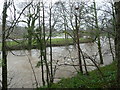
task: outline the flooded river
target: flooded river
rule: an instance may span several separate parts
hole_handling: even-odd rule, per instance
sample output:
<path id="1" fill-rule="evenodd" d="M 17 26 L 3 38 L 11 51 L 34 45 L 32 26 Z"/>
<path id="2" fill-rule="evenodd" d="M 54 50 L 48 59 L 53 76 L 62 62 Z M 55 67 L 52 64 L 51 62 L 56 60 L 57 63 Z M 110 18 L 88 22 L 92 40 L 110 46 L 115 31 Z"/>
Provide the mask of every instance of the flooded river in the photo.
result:
<path id="1" fill-rule="evenodd" d="M 28 51 L 20 50 L 9 52 L 8 53 L 8 78 L 10 82 L 9 85 L 10 88 L 34 88 L 36 87 L 35 82 L 34 76 L 33 74 L 29 60 L 32 62 L 32 65 L 35 71 L 35 74 L 37 78 L 37 81 L 39 84 L 40 87 L 42 84 L 41 74 L 41 70 L 40 66 L 38 69 L 36 66 L 38 62 L 40 59 L 39 51 L 35 49 L 34 49 L 32 50 L 31 51 L 31 56 L 30 53 Z M 57 60 L 58 61 L 57 66 L 57 70 L 55 74 L 55 81 L 53 82 L 57 82 L 62 78 L 66 78 L 74 76 L 76 73 L 76 69 L 72 66 L 73 64 L 76 65 L 77 70 L 78 68 L 77 50 L 74 46 L 70 45 L 70 46 L 52 47 L 53 51 L 53 61 L 54 59 L 53 65 L 56 65 Z M 97 49 L 97 45 L 94 43 L 86 43 L 84 44 L 80 44 L 82 50 L 88 54 L 90 56 L 94 58 L 94 57 L 98 51 Z M 104 60 L 104 65 L 102 66 L 110 64 L 112 61 L 112 57 L 109 49 L 109 45 L 106 41 L 102 43 L 102 49 Z M 90 60 L 86 59 L 87 65 L 94 65 Z M 95 67 L 93 66 L 89 66 L 87 67 L 89 71 L 95 69 Z M 47 47 L 47 57 L 49 60 L 49 47 Z M 96 60 L 99 64 L 99 57 L 97 54 L 96 59 Z M 66 65 L 67 64 L 69 65 Z"/>

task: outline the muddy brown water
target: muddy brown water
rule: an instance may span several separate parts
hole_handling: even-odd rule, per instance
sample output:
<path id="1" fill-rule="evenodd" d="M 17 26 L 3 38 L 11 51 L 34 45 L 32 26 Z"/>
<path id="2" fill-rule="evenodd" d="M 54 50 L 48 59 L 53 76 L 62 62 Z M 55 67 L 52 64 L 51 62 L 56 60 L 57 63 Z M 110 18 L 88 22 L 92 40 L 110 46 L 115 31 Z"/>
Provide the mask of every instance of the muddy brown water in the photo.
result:
<path id="1" fill-rule="evenodd" d="M 37 81 L 40 87 L 41 86 L 42 86 L 41 72 L 41 68 L 36 68 L 36 65 L 38 61 L 40 61 L 39 55 L 39 51 L 35 49 L 32 49 L 31 52 L 31 57 L 30 54 L 28 51 L 19 50 L 10 52 L 8 52 L 8 81 L 10 81 L 9 86 L 11 88 L 34 88 L 36 87 L 35 80 L 31 66 L 29 62 L 29 58 L 32 63 L 33 69 L 34 67 L 36 78 L 37 76 Z M 53 65 L 56 65 L 56 61 L 58 60 L 57 68 L 58 68 L 55 74 L 55 78 L 54 82 L 58 82 L 62 78 L 66 78 L 71 77 L 77 74 L 76 69 L 72 66 L 71 65 L 76 65 L 78 64 L 77 53 L 77 49 L 73 46 L 71 45 L 69 46 L 53 47 Z M 102 66 L 110 64 L 112 61 L 112 57 L 109 48 L 108 40 L 106 43 L 106 41 L 102 43 L 102 49 L 104 61 L 104 65 L 102 65 Z M 85 52 L 90 56 L 94 57 L 98 51 L 97 49 L 97 45 L 94 43 L 88 43 L 84 44 L 80 44 L 81 49 Z M 94 65 L 90 60 L 86 59 L 87 65 Z M 95 67 L 93 66 L 89 66 L 87 67 L 89 71 L 95 69 Z M 49 46 L 47 49 L 47 57 L 49 60 Z M 99 64 L 99 57 L 97 54 L 96 60 Z M 78 69 L 78 66 L 75 67 Z M 68 64 L 70 65 L 66 65 L 67 64 Z M 11 82 L 10 80 L 11 78 Z"/>

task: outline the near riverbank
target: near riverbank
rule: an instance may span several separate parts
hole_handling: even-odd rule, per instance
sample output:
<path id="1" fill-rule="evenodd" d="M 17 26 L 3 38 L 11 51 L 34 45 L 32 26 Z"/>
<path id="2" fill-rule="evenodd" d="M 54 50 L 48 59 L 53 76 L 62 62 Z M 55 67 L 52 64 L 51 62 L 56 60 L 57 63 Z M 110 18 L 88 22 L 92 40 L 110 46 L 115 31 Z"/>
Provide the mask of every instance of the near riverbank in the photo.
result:
<path id="1" fill-rule="evenodd" d="M 116 86 L 116 74 L 117 70 L 116 66 L 116 62 L 113 62 L 112 64 L 102 67 L 100 67 L 100 69 L 104 76 L 102 77 L 99 72 L 98 70 L 94 70 L 88 73 L 90 74 L 88 76 L 86 75 L 77 74 L 77 75 L 71 78 L 63 79 L 57 83 L 53 84 L 50 88 L 115 88 Z M 48 87 L 44 87 L 42 88 L 46 88 Z"/>

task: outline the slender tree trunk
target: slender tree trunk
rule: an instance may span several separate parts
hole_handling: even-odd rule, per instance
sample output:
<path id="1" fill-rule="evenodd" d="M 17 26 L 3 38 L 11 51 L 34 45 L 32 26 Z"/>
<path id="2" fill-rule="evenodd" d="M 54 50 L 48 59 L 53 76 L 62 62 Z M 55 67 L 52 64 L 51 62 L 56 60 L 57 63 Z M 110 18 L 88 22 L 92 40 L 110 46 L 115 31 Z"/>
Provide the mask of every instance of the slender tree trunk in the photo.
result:
<path id="1" fill-rule="evenodd" d="M 87 66 L 84 55 L 81 49 L 80 49 L 83 60 L 86 73 L 84 74 L 89 75 L 87 68 Z"/>
<path id="2" fill-rule="evenodd" d="M 116 55 L 117 63 L 117 79 L 118 87 L 120 87 L 120 0 L 119 2 L 115 2 L 116 18 L 116 36 L 115 34 L 116 38 L 116 44 L 117 42 L 116 46 L 116 50 L 117 56 Z"/>
<path id="3" fill-rule="evenodd" d="M 51 75 L 50 82 L 52 85 L 53 81 L 53 67 L 52 62 L 53 64 L 52 55 L 52 41 L 51 43 L 52 31 L 51 23 L 51 19 L 52 15 L 51 17 L 51 11 L 52 7 L 50 7 L 50 16 L 49 20 L 50 30 L 50 63 Z"/>
<path id="4" fill-rule="evenodd" d="M 46 51 L 46 44 L 45 35 L 46 37 L 45 30 L 45 19 L 44 21 L 45 16 L 44 7 L 44 3 L 43 6 L 43 38 L 44 36 L 43 41 L 44 39 L 43 43 L 44 41 L 43 51 L 44 57 L 43 55 L 44 59 L 46 68 L 46 76 L 47 78 L 46 79 L 48 87 L 50 85 L 49 81 L 50 83 L 49 76 L 50 78 L 49 66 L 47 62 Z"/>
<path id="5" fill-rule="evenodd" d="M 31 30 L 29 30 L 28 33 L 28 50 L 30 51 L 32 47 L 32 39 Z M 30 28 L 29 27 L 29 29 L 30 29 Z"/>
<path id="6" fill-rule="evenodd" d="M 2 90 L 7 90 L 7 56 L 6 43 L 6 30 L 5 29 L 6 25 L 7 11 L 7 0 L 4 1 L 3 11 L 2 24 Z"/>
<path id="7" fill-rule="evenodd" d="M 44 87 L 45 85 L 45 81 L 44 76 L 44 72 L 43 59 L 43 50 L 42 43 L 40 44 L 41 46 L 40 47 L 41 59 L 41 64 L 42 76 L 42 81 Z"/>
<path id="8" fill-rule="evenodd" d="M 28 22 L 28 50 L 31 51 L 32 47 L 33 34 L 34 28 L 35 27 L 36 15 L 34 16 L 29 15 L 29 16 L 28 19 L 29 17 Z M 29 14 L 32 13 L 30 11 L 30 7 L 29 10 Z"/>
<path id="9" fill-rule="evenodd" d="M 97 42 L 98 46 L 98 50 L 100 59 L 100 64 L 103 64 L 103 58 L 102 54 L 101 47 L 100 34 L 100 30 L 98 24 L 97 12 L 96 8 L 96 4 L 95 0 L 93 1 L 94 7 L 95 18 L 95 22 L 98 36 L 97 35 L 98 39 L 97 37 L 98 43 Z"/>
<path id="10" fill-rule="evenodd" d="M 108 33 L 108 37 L 110 49 L 112 55 L 113 61 L 115 60 L 113 51 L 111 43 L 109 31 Z"/>
<path id="11" fill-rule="evenodd" d="M 112 6 L 112 10 L 113 20 L 112 24 L 113 22 L 113 26 L 114 34 L 116 34 L 116 21 L 115 14 L 114 3 Z M 117 50 L 117 46 L 116 48 L 117 44 L 116 39 L 117 41 L 116 35 L 114 38 L 115 51 L 118 51 Z M 114 59 L 116 60 L 117 53 L 115 52 L 115 58 Z"/>
<path id="12" fill-rule="evenodd" d="M 40 18 L 40 1 L 39 3 L 39 7 L 38 5 L 39 11 L 39 20 L 38 18 L 39 22 L 38 20 L 39 24 L 39 31 L 40 41 L 39 39 L 40 46 L 39 44 L 40 48 L 40 58 L 41 60 L 40 59 L 41 64 L 42 76 L 42 83 L 44 87 L 45 85 L 44 73 L 43 60 L 43 49 L 42 45 L 43 47 L 42 38 L 42 33 L 41 26 L 40 21 L 41 23 Z"/>
<path id="13" fill-rule="evenodd" d="M 66 16 L 64 14 L 64 27 L 65 31 L 66 32 L 67 32 L 66 23 Z M 66 39 L 67 41 L 67 35 L 65 32 L 65 41 Z M 63 11 L 65 14 L 64 10 Z"/>
<path id="14" fill-rule="evenodd" d="M 31 31 L 32 33 L 31 29 L 32 31 L 31 27 L 30 22 L 31 24 L 31 16 L 30 15 L 29 16 L 28 19 L 29 17 L 28 21 L 27 25 L 28 23 L 28 48 L 29 52 L 30 52 L 32 45 L 32 38 Z M 30 7 L 29 9 L 29 13 L 30 14 Z"/>
<path id="15" fill-rule="evenodd" d="M 44 49 L 43 44 L 44 46 L 42 36 L 42 32 L 39 26 L 40 33 L 39 31 L 39 35 L 37 35 L 36 34 L 38 47 L 40 51 L 40 60 L 41 64 L 42 76 L 42 82 L 44 87 L 45 85 L 44 72 L 44 61 L 42 60 L 44 60 L 43 56 L 44 58 L 44 54 L 43 49 L 44 51 L 43 47 Z M 39 37 L 40 34 L 40 39 Z"/>
<path id="16" fill-rule="evenodd" d="M 79 31 L 77 23 L 77 15 L 75 15 L 75 19 L 76 27 L 76 39 L 77 43 L 78 53 L 79 65 L 80 72 L 83 74 L 82 62 L 81 58 L 80 47 L 79 43 L 80 45 L 79 38 Z"/>
<path id="17" fill-rule="evenodd" d="M 38 88 L 38 84 L 37 79 L 34 68 L 33 67 L 31 60 L 29 56 L 27 56 L 32 70 L 33 74 L 36 84 L 36 88 Z"/>
<path id="18" fill-rule="evenodd" d="M 100 64 L 101 64 L 105 63 L 103 62 L 103 58 L 101 48 L 100 35 L 98 37 L 98 49 L 100 60 Z"/>

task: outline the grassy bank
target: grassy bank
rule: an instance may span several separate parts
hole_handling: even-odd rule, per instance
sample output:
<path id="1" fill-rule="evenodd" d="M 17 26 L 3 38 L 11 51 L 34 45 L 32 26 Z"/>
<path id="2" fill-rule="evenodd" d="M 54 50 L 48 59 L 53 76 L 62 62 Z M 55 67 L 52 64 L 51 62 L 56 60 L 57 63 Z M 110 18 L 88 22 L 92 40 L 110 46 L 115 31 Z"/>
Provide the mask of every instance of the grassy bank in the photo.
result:
<path id="1" fill-rule="evenodd" d="M 74 44 L 73 41 L 73 39 L 71 38 L 66 39 L 62 38 L 55 38 L 57 39 L 52 39 L 52 45 L 68 45 L 66 44 L 70 45 L 68 44 Z M 80 38 L 80 43 L 87 43 L 92 41 L 92 39 L 90 38 L 85 38 L 87 39 L 83 38 Z M 49 45 L 49 41 L 48 39 L 47 45 Z"/>
<path id="2" fill-rule="evenodd" d="M 50 87 L 53 88 L 111 88 L 116 86 L 116 69 L 117 71 L 116 66 L 116 62 L 114 62 L 111 64 L 100 68 L 100 69 L 104 75 L 104 76 L 102 79 L 100 73 L 96 70 L 90 72 L 89 74 L 90 74 L 89 76 L 78 74 L 75 76 L 71 78 L 63 79 L 57 83 L 54 84 Z M 44 88 L 46 88 L 45 86 Z"/>
<path id="3" fill-rule="evenodd" d="M 7 41 L 7 43 L 8 51 L 10 49 L 11 50 L 15 50 L 28 49 L 27 42 L 27 41 L 18 40 L 17 42 L 13 41 Z M 52 39 L 52 46 L 60 46 L 71 45 L 75 44 L 73 42 L 73 39 L 71 38 L 67 39 L 67 40 L 63 38 L 54 38 L 56 39 Z M 92 39 L 88 38 L 84 39 L 85 38 L 80 38 L 80 43 L 85 43 L 92 42 Z M 34 41 L 32 45 L 32 48 L 35 49 L 37 48 L 37 45 L 35 41 Z M 50 44 L 50 40 L 48 40 L 47 43 L 47 47 L 51 46 L 50 45 L 49 42 Z M 2 45 L 1 44 L 0 42 L 0 49 Z"/>

